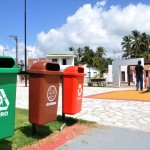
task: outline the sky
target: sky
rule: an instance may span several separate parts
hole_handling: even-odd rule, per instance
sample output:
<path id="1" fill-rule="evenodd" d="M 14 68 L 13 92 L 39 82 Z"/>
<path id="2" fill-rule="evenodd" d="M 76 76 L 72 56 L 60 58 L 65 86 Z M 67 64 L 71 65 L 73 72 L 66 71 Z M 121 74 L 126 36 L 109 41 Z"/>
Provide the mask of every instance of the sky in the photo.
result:
<path id="1" fill-rule="evenodd" d="M 121 58 L 122 51 L 121 44 L 122 39 L 125 35 L 129 35 L 134 30 L 136 30 L 150 34 L 150 1 L 148 0 L 103 0 L 26 0 L 26 23 L 27 57 L 29 58 L 44 57 L 48 54 L 58 51 L 68 51 L 69 47 L 79 48 L 83 48 L 84 46 L 88 46 L 94 50 L 100 46 L 104 47 L 106 51 L 106 57 L 109 57 L 117 59 Z M 0 0 L 0 55 L 7 55 L 11 56 L 15 58 L 15 48 L 16 44 L 14 39 L 9 37 L 13 35 L 18 36 L 18 56 L 19 60 L 24 60 L 24 4 L 24 0 Z"/>

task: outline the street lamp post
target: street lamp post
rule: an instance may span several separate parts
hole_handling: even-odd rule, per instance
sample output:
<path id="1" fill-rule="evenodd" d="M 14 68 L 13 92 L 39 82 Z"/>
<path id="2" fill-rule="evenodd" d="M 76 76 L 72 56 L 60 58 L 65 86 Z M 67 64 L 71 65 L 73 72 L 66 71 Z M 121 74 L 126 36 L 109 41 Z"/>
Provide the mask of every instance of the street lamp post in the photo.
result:
<path id="1" fill-rule="evenodd" d="M 26 0 L 24 0 L 24 39 L 25 51 L 24 49 L 25 53 L 25 73 L 27 70 L 27 55 L 26 42 Z M 25 75 L 25 87 L 27 87 L 27 75 Z"/>
<path id="2" fill-rule="evenodd" d="M 18 66 L 18 37 L 15 35 L 11 35 L 13 36 L 8 36 L 12 38 L 16 41 L 16 66 Z"/>

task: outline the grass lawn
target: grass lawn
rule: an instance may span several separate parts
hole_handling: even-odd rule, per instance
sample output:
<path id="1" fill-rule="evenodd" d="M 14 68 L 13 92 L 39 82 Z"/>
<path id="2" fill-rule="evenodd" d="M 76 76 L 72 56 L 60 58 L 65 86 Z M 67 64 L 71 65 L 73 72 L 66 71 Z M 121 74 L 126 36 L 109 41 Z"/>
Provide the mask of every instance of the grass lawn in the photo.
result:
<path id="1" fill-rule="evenodd" d="M 25 146 L 30 145 L 39 140 L 42 139 L 51 134 L 54 132 L 59 130 L 63 123 L 62 122 L 62 117 L 60 116 L 57 117 L 57 120 L 42 126 L 38 126 L 37 130 L 37 134 L 35 135 L 32 134 L 32 124 L 29 123 L 28 118 L 28 110 L 24 109 L 20 109 L 18 108 L 16 109 L 15 128 L 15 132 L 13 136 L 5 139 L 0 140 L 0 149 L 3 150 L 16 150 L 20 148 Z M 81 123 L 90 124 L 95 122 L 93 122 L 77 119 L 75 119 L 70 117 L 66 117 L 66 125 L 69 126 L 70 126 L 76 123 Z"/>

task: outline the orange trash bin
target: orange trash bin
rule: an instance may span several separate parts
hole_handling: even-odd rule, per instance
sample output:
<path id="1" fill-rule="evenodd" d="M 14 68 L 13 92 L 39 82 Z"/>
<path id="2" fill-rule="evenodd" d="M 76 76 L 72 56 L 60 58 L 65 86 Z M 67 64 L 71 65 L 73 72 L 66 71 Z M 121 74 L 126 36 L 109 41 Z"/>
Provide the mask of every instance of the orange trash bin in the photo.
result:
<path id="1" fill-rule="evenodd" d="M 58 99 L 59 90 L 60 80 L 60 75 L 62 74 L 59 70 L 61 69 L 60 68 L 59 64 L 55 63 L 45 62 L 36 62 L 38 63 L 34 63 L 30 69 L 28 70 L 29 76 L 30 74 L 29 81 L 29 122 L 33 124 L 42 125 L 48 123 L 57 119 L 57 115 Z"/>
<path id="2" fill-rule="evenodd" d="M 63 97 L 62 106 L 62 113 L 66 114 L 70 114 L 72 115 L 77 113 L 81 111 L 82 103 L 83 88 L 84 76 L 85 76 L 84 69 L 83 67 L 75 66 L 70 66 L 65 69 L 63 73 L 63 80 L 62 89 L 63 87 L 62 94 L 62 99 Z"/>

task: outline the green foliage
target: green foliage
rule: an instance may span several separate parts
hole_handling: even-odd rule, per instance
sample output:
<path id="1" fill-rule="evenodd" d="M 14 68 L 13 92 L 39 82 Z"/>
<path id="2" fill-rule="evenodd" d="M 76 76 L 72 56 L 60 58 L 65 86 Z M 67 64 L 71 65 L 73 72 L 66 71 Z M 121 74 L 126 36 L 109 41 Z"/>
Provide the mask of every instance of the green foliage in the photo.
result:
<path id="1" fill-rule="evenodd" d="M 85 48 L 80 48 L 76 49 L 72 47 L 69 48 L 70 51 L 74 51 L 75 56 L 74 61 L 75 59 L 75 65 L 83 64 L 87 64 L 89 66 L 98 68 L 100 71 L 104 70 L 109 66 L 107 65 L 112 63 L 112 59 L 110 58 L 105 58 L 104 55 L 105 57 L 105 52 L 106 52 L 104 48 L 105 47 L 99 47 L 95 50 L 97 51 L 93 51 L 93 49 L 92 49 L 88 46 L 83 47 Z"/>
<path id="2" fill-rule="evenodd" d="M 87 65 L 93 66 L 93 62 L 94 52 L 91 48 L 90 50 L 90 47 L 86 46 L 83 48 L 83 56 L 81 60 L 81 63 L 84 64 L 89 64 Z"/>
<path id="3" fill-rule="evenodd" d="M 123 51 L 124 51 L 123 58 L 136 58 L 143 57 L 148 59 L 150 48 L 150 35 L 146 34 L 145 32 L 141 33 L 139 31 L 135 30 L 131 32 L 131 35 L 127 35 L 123 37 L 123 41 L 121 43 Z"/>

